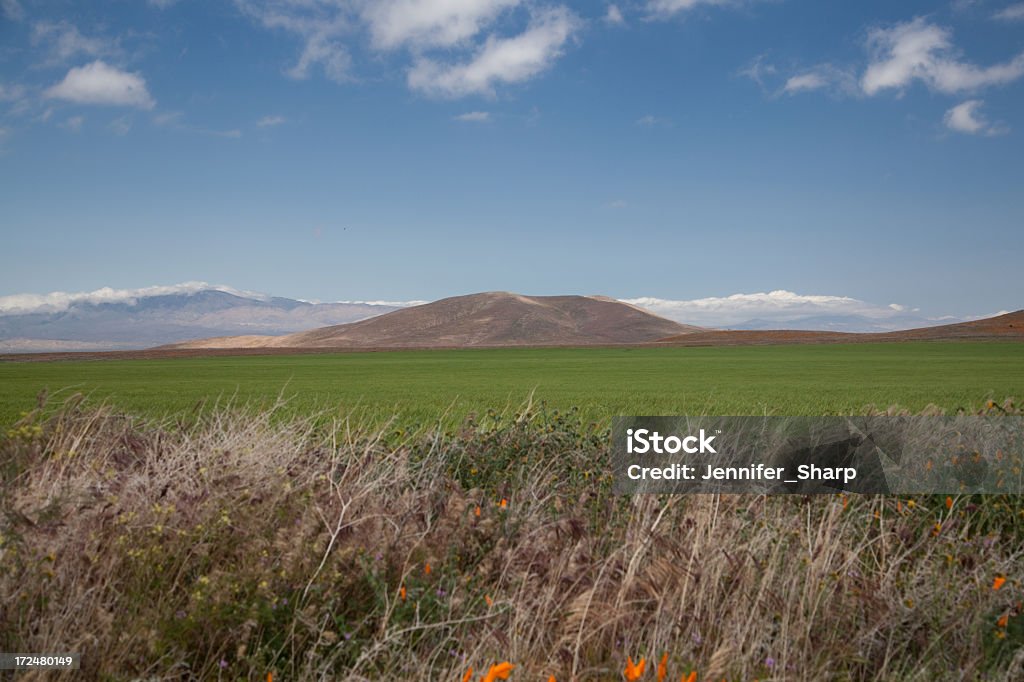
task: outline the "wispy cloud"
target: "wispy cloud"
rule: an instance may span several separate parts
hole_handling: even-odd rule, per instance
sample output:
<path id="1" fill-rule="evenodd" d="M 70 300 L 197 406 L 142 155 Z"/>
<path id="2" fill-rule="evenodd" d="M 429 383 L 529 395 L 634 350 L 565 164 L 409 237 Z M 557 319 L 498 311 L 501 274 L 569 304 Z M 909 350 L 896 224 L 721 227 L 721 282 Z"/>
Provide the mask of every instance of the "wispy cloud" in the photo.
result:
<path id="1" fill-rule="evenodd" d="M 454 120 L 465 122 L 485 122 L 489 121 L 491 117 L 489 112 L 485 111 L 471 111 L 453 117 Z"/>
<path id="2" fill-rule="evenodd" d="M 461 63 L 447 64 L 423 57 L 417 59 L 408 74 L 407 82 L 410 88 L 429 95 L 454 98 L 471 94 L 494 95 L 494 87 L 500 83 L 510 84 L 523 82 L 546 70 L 561 53 L 565 44 L 580 26 L 578 18 L 565 7 L 540 10 L 533 16 L 527 29 L 517 36 L 506 38 L 491 35 L 469 60 Z"/>
<path id="3" fill-rule="evenodd" d="M 43 21 L 33 23 L 30 39 L 31 44 L 35 47 L 42 48 L 46 53 L 44 64 L 50 66 L 66 63 L 78 57 L 95 58 L 111 56 L 119 53 L 120 49 L 116 40 L 98 37 L 91 37 L 83 35 L 76 26 L 65 20 L 57 22 Z"/>
<path id="4" fill-rule="evenodd" d="M 302 51 L 296 62 L 285 71 L 291 78 L 308 79 L 318 67 L 329 79 L 340 82 L 354 79 L 349 44 L 365 35 L 371 49 L 381 53 L 403 51 L 413 60 L 406 74 L 409 88 L 433 96 L 453 98 L 479 94 L 494 96 L 496 85 L 521 83 L 545 71 L 561 53 L 564 45 L 583 23 L 564 6 L 540 6 L 529 0 L 448 0 L 431 2 L 416 0 L 234 0 L 244 13 L 265 27 L 290 33 L 302 40 Z M 503 17 L 520 11 L 532 17 L 527 27 L 520 35 L 504 36 L 494 29 L 503 24 Z"/>
<path id="5" fill-rule="evenodd" d="M 108 129 L 115 134 L 119 136 L 127 135 L 130 131 L 133 125 L 133 119 L 129 116 L 122 116 L 111 121 L 108 125 Z"/>
<path id="6" fill-rule="evenodd" d="M 883 305 L 870 303 L 850 297 L 827 295 L 805 295 L 783 290 L 687 300 L 675 300 L 650 297 L 623 299 L 627 303 L 641 307 L 663 316 L 683 323 L 715 327 L 732 327 L 755 321 L 763 324 L 784 326 L 789 323 L 808 318 L 839 317 L 867 319 L 883 327 L 888 321 L 898 325 L 898 320 L 916 316 L 917 311 L 900 304 Z"/>
<path id="7" fill-rule="evenodd" d="M 272 127 L 284 124 L 287 120 L 284 116 L 276 115 L 269 115 L 261 118 L 256 122 L 257 127 Z"/>
<path id="8" fill-rule="evenodd" d="M 381 300 L 340 300 L 333 303 L 346 304 L 397 307 L 411 307 L 428 303 L 431 301 L 423 300 L 395 301 Z"/>
<path id="9" fill-rule="evenodd" d="M 295 2 L 288 0 L 236 0 L 236 4 L 245 14 L 269 29 L 280 30 L 298 37 L 302 42 L 302 50 L 294 64 L 284 72 L 290 77 L 301 80 L 309 78 L 315 68 L 319 67 L 326 78 L 339 83 L 351 80 L 351 57 L 343 39 L 352 32 L 352 12 L 348 2 L 329 0 L 306 0 Z"/>
<path id="10" fill-rule="evenodd" d="M 232 139 L 236 139 L 242 137 L 242 132 L 238 129 L 213 129 L 201 126 L 192 125 L 184 121 L 183 113 L 179 111 L 166 111 L 154 115 L 152 120 L 155 125 L 177 131 Z"/>
<path id="11" fill-rule="evenodd" d="M 1006 7 L 993 15 L 995 19 L 1006 21 L 1024 21 L 1024 3 L 1017 3 Z"/>
<path id="12" fill-rule="evenodd" d="M 694 10 L 702 6 L 738 6 L 752 3 L 757 0 L 647 0 L 646 7 L 648 14 L 653 18 L 669 18 L 678 14 Z"/>
<path id="13" fill-rule="evenodd" d="M 890 27 L 873 29 L 869 34 L 867 44 L 872 58 L 861 80 L 861 86 L 865 94 L 874 95 L 886 90 L 902 90 L 918 80 L 935 91 L 949 94 L 978 90 L 986 87 L 1005 84 L 1024 76 L 1024 53 L 1019 54 L 1009 61 L 984 67 L 960 60 L 958 51 L 953 47 L 951 30 L 931 23 L 922 17 Z"/>
<path id="14" fill-rule="evenodd" d="M 989 121 L 981 112 L 984 102 L 976 99 L 966 101 L 951 108 L 947 111 L 944 120 L 947 127 L 956 132 L 975 135 L 979 134 L 992 136 L 1006 133 L 1010 130 L 1004 124 L 995 124 Z"/>
<path id="15" fill-rule="evenodd" d="M 1008 84 L 1024 76 L 1024 51 L 1007 61 L 987 66 L 980 66 L 964 59 L 961 52 L 954 44 L 951 30 L 933 23 L 926 18 L 918 17 L 910 21 L 869 30 L 865 45 L 869 59 L 861 67 L 824 63 L 791 72 L 772 93 L 776 95 L 791 95 L 819 91 L 847 97 L 875 96 L 888 91 L 901 92 L 916 83 L 921 83 L 933 91 L 949 95 L 978 91 L 990 87 Z M 780 71 L 775 66 L 767 63 L 763 54 L 739 73 L 752 79 L 767 92 L 766 81 Z"/>
<path id="16" fill-rule="evenodd" d="M 25 12 L 18 0 L 0 0 L 0 10 L 2 10 L 4 17 L 11 21 L 19 22 L 25 18 Z"/>
<path id="17" fill-rule="evenodd" d="M 34 294 L 28 293 L 0 296 L 0 315 L 33 313 L 34 312 L 61 312 L 78 303 L 94 304 L 113 303 L 122 303 L 135 304 L 140 300 L 148 297 L 179 294 L 193 294 L 201 291 L 216 290 L 247 298 L 258 300 L 267 300 L 267 295 L 241 290 L 222 285 L 212 285 L 205 282 L 193 281 L 174 285 L 154 286 L 132 289 L 117 289 L 106 287 L 88 292 L 53 292 L 46 294 Z"/>
<path id="18" fill-rule="evenodd" d="M 620 8 L 615 4 L 609 4 L 606 11 L 604 18 L 605 23 L 614 26 L 620 26 L 625 24 L 625 18 Z"/>
<path id="19" fill-rule="evenodd" d="M 152 119 L 154 123 L 159 126 L 165 126 L 172 127 L 180 124 L 183 114 L 179 111 L 164 111 L 154 115 Z"/>
<path id="20" fill-rule="evenodd" d="M 70 117 L 58 125 L 60 127 L 70 132 L 76 133 L 80 132 L 83 126 L 85 119 L 83 116 L 79 115 Z"/>
<path id="21" fill-rule="evenodd" d="M 425 2 L 421 0 L 380 0 L 366 3 L 361 14 L 368 25 L 372 42 L 379 49 L 389 50 L 405 46 L 420 48 L 431 47 L 450 47 L 462 43 L 475 36 L 494 21 L 502 12 L 520 5 L 523 0 L 465 0 L 434 2 Z"/>
<path id="22" fill-rule="evenodd" d="M 842 68 L 826 63 L 798 73 L 789 77 L 782 88 L 782 93 L 792 95 L 804 92 L 825 90 L 839 95 L 853 95 L 858 94 L 859 90 L 856 76 L 852 70 Z"/>
<path id="23" fill-rule="evenodd" d="M 776 75 L 778 71 L 776 66 L 767 61 L 767 55 L 761 54 L 756 57 L 746 66 L 739 70 L 738 75 L 748 78 L 756 83 L 762 90 L 766 90 L 766 80 Z"/>
<path id="24" fill-rule="evenodd" d="M 147 89 L 145 80 L 140 74 L 123 71 L 100 60 L 97 60 L 84 66 L 71 68 L 63 80 L 45 91 L 45 97 L 61 99 L 80 104 L 126 106 L 152 110 L 155 104 Z"/>
<path id="25" fill-rule="evenodd" d="M 19 84 L 6 84 L 0 83 L 0 102 L 14 102 L 23 99 L 27 93 L 27 89 L 23 86 Z"/>
<path id="26" fill-rule="evenodd" d="M 651 128 L 660 126 L 665 127 L 671 126 L 672 122 L 670 119 L 663 117 L 656 116 L 651 114 L 647 114 L 639 118 L 635 122 L 636 125 L 643 127 Z"/>
<path id="27" fill-rule="evenodd" d="M 783 90 L 788 93 L 792 93 L 822 89 L 828 85 L 828 80 L 816 72 L 812 71 L 793 76 L 788 79 L 784 85 Z"/>

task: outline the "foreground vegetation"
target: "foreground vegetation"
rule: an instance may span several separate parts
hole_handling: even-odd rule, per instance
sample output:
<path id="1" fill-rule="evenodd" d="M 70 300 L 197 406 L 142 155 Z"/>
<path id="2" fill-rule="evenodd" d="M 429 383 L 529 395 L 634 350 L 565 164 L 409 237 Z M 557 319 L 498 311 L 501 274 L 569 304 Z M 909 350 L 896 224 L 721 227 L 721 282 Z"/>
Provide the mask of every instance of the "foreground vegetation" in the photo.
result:
<path id="1" fill-rule="evenodd" d="M 1024 508 L 1018 498 L 961 498 L 697 496 L 612 496 L 607 468 L 607 432 L 568 414 L 529 404 L 517 413 L 476 415 L 451 431 L 417 432 L 344 420 L 281 417 L 271 409 L 218 409 L 183 423 L 153 422 L 73 400 L 58 410 L 30 412 L 0 435 L 0 651 L 80 651 L 89 678 L 234 679 L 410 679 L 460 680 L 471 666 L 479 673 L 508 660 L 513 680 L 622 679 L 627 660 L 647 659 L 643 679 L 656 680 L 659 659 L 673 681 L 696 672 L 699 680 L 882 680 L 1011 679 L 1024 672 L 1024 584 Z M 1008 401 L 985 408 L 989 414 L 1020 414 Z"/>
<path id="2" fill-rule="evenodd" d="M 578 405 L 585 419 L 606 424 L 614 414 L 844 414 L 862 410 L 865 406 L 898 404 L 917 411 L 932 403 L 949 408 L 978 408 L 987 399 L 1021 394 L 1024 384 L 1024 345 L 1019 343 L 937 342 L 917 343 L 711 348 L 561 349 L 525 349 L 429 351 L 249 357 L 211 357 L 159 360 L 0 363 L 0 423 L 10 422 L 31 405 L 41 389 L 79 391 L 111 402 L 127 412 L 155 417 L 184 414 L 228 400 L 270 406 L 281 394 L 289 399 L 287 410 L 296 416 L 325 411 L 339 415 L 357 412 L 380 424 L 397 415 L 406 426 L 459 423 L 469 412 L 519 405 L 532 392 L 556 405 Z"/>

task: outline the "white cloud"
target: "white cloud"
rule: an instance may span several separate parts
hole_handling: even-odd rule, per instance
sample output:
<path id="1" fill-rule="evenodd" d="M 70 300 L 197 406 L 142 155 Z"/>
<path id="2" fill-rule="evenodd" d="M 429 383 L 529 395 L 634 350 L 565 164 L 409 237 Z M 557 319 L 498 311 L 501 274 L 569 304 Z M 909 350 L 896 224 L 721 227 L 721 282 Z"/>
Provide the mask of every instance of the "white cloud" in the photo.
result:
<path id="1" fill-rule="evenodd" d="M 820 89 L 826 87 L 829 83 L 827 79 L 819 73 L 812 72 L 805 73 L 790 77 L 784 85 L 783 90 L 788 93 L 793 93 Z"/>
<path id="2" fill-rule="evenodd" d="M 76 133 L 80 132 L 85 121 L 84 117 L 79 115 L 71 117 L 59 124 L 60 127 L 71 132 Z"/>
<path id="3" fill-rule="evenodd" d="M 783 93 L 793 95 L 799 93 L 826 89 L 834 93 L 850 95 L 857 93 L 858 87 L 855 75 L 849 70 L 837 67 L 828 63 L 819 65 L 788 78 L 782 89 Z"/>
<path id="4" fill-rule="evenodd" d="M 563 6 L 539 11 L 532 19 L 525 32 L 510 38 L 501 38 L 491 35 L 467 63 L 443 64 L 428 58 L 418 58 L 409 72 L 407 81 L 410 88 L 435 96 L 458 97 L 473 94 L 494 95 L 494 86 L 498 83 L 516 83 L 524 81 L 546 70 L 562 52 L 562 48 L 579 26 L 578 18 Z"/>
<path id="5" fill-rule="evenodd" d="M 765 88 L 765 80 L 769 77 L 774 76 L 778 70 L 773 64 L 766 62 L 766 55 L 762 54 L 757 56 L 750 64 L 739 71 L 738 75 L 746 77 L 750 79 L 763 89 Z"/>
<path id="6" fill-rule="evenodd" d="M 350 3 L 343 0 L 236 0 L 236 3 L 243 12 L 267 28 L 281 30 L 299 37 L 304 45 L 296 63 L 284 72 L 290 77 L 301 80 L 309 78 L 314 67 L 319 66 L 325 76 L 330 80 L 341 83 L 350 80 L 351 58 L 343 40 L 351 31 Z"/>
<path id="7" fill-rule="evenodd" d="M 25 11 L 17 0 L 0 0 L 0 8 L 6 18 L 12 21 L 21 21 L 25 16 Z"/>
<path id="8" fill-rule="evenodd" d="M 295 65 L 286 71 L 289 77 L 299 80 L 303 80 L 309 77 L 312 66 L 320 64 L 326 78 L 339 83 L 344 82 L 350 79 L 349 71 L 351 63 L 351 59 L 343 45 L 324 34 L 315 34 L 307 38 L 303 51 Z"/>
<path id="9" fill-rule="evenodd" d="M 957 132 L 973 134 L 998 135 L 1009 131 L 1004 125 L 990 123 L 980 110 L 985 102 L 981 100 L 968 100 L 949 109 L 943 119 L 948 128 Z"/>
<path id="10" fill-rule="evenodd" d="M 65 63 L 79 56 L 94 58 L 115 54 L 120 52 L 116 42 L 101 38 L 87 37 L 80 32 L 77 27 L 65 20 L 58 22 L 39 21 L 33 25 L 30 39 L 33 46 L 45 45 L 49 54 L 46 61 L 47 66 Z"/>
<path id="11" fill-rule="evenodd" d="M 177 294 L 191 294 L 207 290 L 214 290 L 256 300 L 267 300 L 267 296 L 259 293 L 239 290 L 226 286 L 193 281 L 169 286 L 155 286 L 133 289 L 115 289 L 106 287 L 89 292 L 68 293 L 64 292 L 54 292 L 47 294 L 20 294 L 0 296 L 0 315 L 59 312 L 64 311 L 76 303 L 98 304 L 107 303 L 127 303 L 133 305 L 143 298 Z"/>
<path id="12" fill-rule="evenodd" d="M 622 209 L 626 208 L 628 204 L 625 200 L 621 199 L 617 199 L 608 203 L 606 207 L 613 209 Z"/>
<path id="13" fill-rule="evenodd" d="M 129 116 L 122 116 L 110 122 L 108 125 L 110 131 L 119 136 L 123 136 L 130 132 L 133 124 L 133 119 Z"/>
<path id="14" fill-rule="evenodd" d="M 625 19 L 619 7 L 614 4 L 610 4 L 607 9 L 604 20 L 607 24 L 619 26 L 625 24 Z"/>
<path id="15" fill-rule="evenodd" d="M 671 120 L 661 117 L 655 116 L 650 113 L 639 118 L 635 121 L 636 125 L 644 127 L 669 126 L 671 125 Z"/>
<path id="16" fill-rule="evenodd" d="M 1024 3 L 1018 3 L 1006 7 L 993 16 L 997 19 L 1007 21 L 1024 21 Z"/>
<path id="17" fill-rule="evenodd" d="M 277 115 L 271 115 L 269 116 L 265 116 L 258 120 L 256 124 L 259 127 L 271 127 L 283 124 L 288 120 L 285 117 Z"/>
<path id="18" fill-rule="evenodd" d="M 754 320 L 781 325 L 808 317 L 852 316 L 865 318 L 883 324 L 914 311 L 898 304 L 882 305 L 865 302 L 851 297 L 823 295 L 803 295 L 783 290 L 688 300 L 671 300 L 649 297 L 622 299 L 624 302 L 644 308 L 662 316 L 684 323 L 701 326 L 722 327 L 736 326 Z"/>
<path id="19" fill-rule="evenodd" d="M 180 111 L 166 111 L 154 115 L 152 119 L 155 125 L 176 131 L 197 134 L 221 137 L 226 138 L 238 138 L 242 137 L 242 132 L 238 129 L 213 129 L 188 123 Z"/>
<path id="20" fill-rule="evenodd" d="M 734 0 L 648 0 L 647 5 L 647 9 L 652 15 L 662 17 L 668 17 L 684 11 L 691 10 L 701 5 L 719 6 L 733 4 Z"/>
<path id="21" fill-rule="evenodd" d="M 486 122 L 490 120 L 490 113 L 486 111 L 471 111 L 453 117 L 454 120 L 465 122 Z"/>
<path id="22" fill-rule="evenodd" d="M 166 111 L 153 115 L 153 122 L 159 126 L 168 126 L 172 127 L 180 125 L 181 120 L 183 116 L 182 112 L 178 111 Z"/>
<path id="23" fill-rule="evenodd" d="M 158 296 L 193 294 L 205 291 L 218 291 L 257 301 L 266 301 L 272 297 L 262 293 L 238 289 L 224 285 L 213 285 L 199 280 L 172 285 L 161 285 L 131 289 L 117 289 L 105 287 L 89 292 L 53 292 L 46 294 L 35 294 L 29 293 L 0 296 L 0 315 L 9 315 L 62 312 L 77 304 L 125 304 L 134 305 L 143 299 Z M 370 305 L 394 307 L 406 307 L 423 304 L 429 302 L 424 300 L 396 301 L 354 301 L 342 300 L 333 303 Z M 310 300 L 305 302 L 319 304 L 320 301 Z"/>
<path id="24" fill-rule="evenodd" d="M 496 19 L 501 12 L 521 4 L 522 0 L 378 0 L 366 2 L 361 15 L 368 24 L 373 45 L 380 49 L 393 49 L 403 46 L 428 47 L 451 47 L 472 38 Z"/>
<path id="25" fill-rule="evenodd" d="M 868 46 L 871 56 L 871 61 L 861 80 L 861 87 L 866 94 L 873 95 L 888 89 L 902 89 L 919 80 L 932 89 L 948 94 L 977 90 L 985 87 L 1004 84 L 1024 76 L 1024 53 L 1019 54 L 1010 61 L 985 67 L 980 67 L 960 60 L 958 52 L 953 47 L 950 30 L 929 23 L 922 17 L 890 28 L 873 30 L 869 33 Z"/>
<path id="26" fill-rule="evenodd" d="M 11 85 L 5 85 L 0 82 L 0 102 L 12 102 L 20 100 L 24 98 L 27 91 L 25 87 L 17 84 Z"/>
<path id="27" fill-rule="evenodd" d="M 63 80 L 46 91 L 45 95 L 50 98 L 62 99 L 81 104 L 130 106 L 144 109 L 152 109 L 155 104 L 147 89 L 145 80 L 140 74 L 126 72 L 98 60 L 84 66 L 71 68 Z"/>
<path id="28" fill-rule="evenodd" d="M 458 97 L 473 94 L 493 95 L 497 84 L 522 82 L 544 71 L 561 53 L 562 46 L 581 24 L 574 14 L 562 6 L 544 8 L 533 0 L 234 0 L 242 12 L 266 28 L 280 30 L 300 38 L 303 48 L 296 62 L 284 72 L 292 78 L 308 79 L 318 67 L 326 77 L 339 83 L 353 80 L 349 43 L 366 34 L 371 49 L 381 52 L 405 50 L 413 61 L 407 73 L 407 85 L 414 90 L 437 96 Z M 529 7 L 532 20 L 523 34 L 503 38 L 492 29 L 517 7 Z"/>
<path id="29" fill-rule="evenodd" d="M 343 300 L 341 301 L 335 301 L 335 303 L 343 304 L 397 307 L 401 308 L 421 305 L 431 302 L 424 300 L 396 301 L 376 300 L 365 301 L 361 300 Z"/>

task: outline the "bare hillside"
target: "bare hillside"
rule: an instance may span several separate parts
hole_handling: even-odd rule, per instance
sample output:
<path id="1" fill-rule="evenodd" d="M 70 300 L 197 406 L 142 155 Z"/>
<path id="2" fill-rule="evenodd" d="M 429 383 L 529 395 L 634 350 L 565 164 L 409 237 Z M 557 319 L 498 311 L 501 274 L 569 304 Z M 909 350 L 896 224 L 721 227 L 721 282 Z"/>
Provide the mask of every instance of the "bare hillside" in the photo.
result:
<path id="1" fill-rule="evenodd" d="M 607 345 L 645 343 L 667 337 L 701 331 L 701 328 L 679 324 L 630 305 L 609 298 L 580 296 L 526 296 L 505 292 L 490 292 L 449 298 L 404 309 L 359 322 L 325 327 L 280 337 L 223 337 L 179 344 L 175 348 L 263 347 L 268 348 L 389 348 Z"/>

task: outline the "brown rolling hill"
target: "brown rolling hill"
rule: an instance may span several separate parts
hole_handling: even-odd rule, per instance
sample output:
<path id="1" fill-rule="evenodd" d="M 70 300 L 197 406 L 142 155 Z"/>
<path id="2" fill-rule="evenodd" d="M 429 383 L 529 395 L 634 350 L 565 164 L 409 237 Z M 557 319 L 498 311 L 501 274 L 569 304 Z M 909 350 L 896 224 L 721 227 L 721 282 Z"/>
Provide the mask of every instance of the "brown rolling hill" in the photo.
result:
<path id="1" fill-rule="evenodd" d="M 1011 340 L 1024 341 L 1024 309 L 1015 312 L 968 322 L 882 333 L 851 333 L 820 331 L 769 330 L 703 330 L 688 334 L 675 335 L 657 340 L 659 345 L 700 346 L 755 345 L 921 341 L 984 340 Z"/>
<path id="2" fill-rule="evenodd" d="M 138 351 L 66 352 L 0 354 L 0 362 L 30 362 L 60 360 L 94 360 L 145 359 L 210 356 L 276 355 L 416 348 L 459 347 L 458 337 L 449 331 L 461 326 L 477 346 L 546 345 L 603 346 L 731 346 L 972 340 L 1024 342 L 1024 310 L 970 322 L 884 333 L 848 333 L 782 330 L 766 331 L 714 330 L 680 325 L 610 299 L 581 297 L 518 297 L 512 294 L 480 294 L 450 299 L 399 311 L 361 322 L 280 337 L 254 336 L 222 337 Z M 412 336 L 406 337 L 392 319 L 366 333 L 367 324 L 407 312 L 440 309 L 431 307 L 444 303 L 452 318 L 438 312 L 411 318 L 420 325 Z M 595 321 L 591 315 L 582 314 L 572 301 L 593 312 L 592 303 L 611 304 L 623 317 L 614 322 L 602 315 L 603 322 Z M 494 310 L 521 310 L 524 304 L 531 313 L 517 323 L 507 318 L 492 320 Z M 538 320 L 532 304 L 509 302 L 504 297 L 526 298 L 542 306 L 549 301 L 560 313 L 544 312 Z M 608 341 L 612 338 L 632 337 L 636 330 L 620 336 L 617 332 L 627 320 L 636 320 L 641 340 Z M 545 329 L 545 342 L 527 342 L 523 329 Z M 494 325 L 495 331 L 481 331 L 480 326 Z M 568 300 L 571 313 L 558 303 Z M 358 337 L 351 331 L 357 328 L 366 335 Z M 576 321 L 569 323 L 562 319 L 563 314 Z M 510 337 L 519 343 L 499 342 Z M 311 344 L 306 346 L 287 345 L 300 342 Z M 478 311 L 467 317 L 466 309 Z M 492 321 L 482 323 L 477 317 Z M 451 326 L 444 319 L 455 320 Z"/>
<path id="3" fill-rule="evenodd" d="M 212 338 L 167 346 L 176 349 L 276 348 L 399 348 L 561 346 L 640 344 L 702 331 L 699 327 L 683 325 L 613 299 L 595 296 L 526 296 L 505 292 L 489 292 L 443 299 L 432 303 L 406 308 L 358 322 L 332 326 L 276 337 L 257 336 Z"/>

